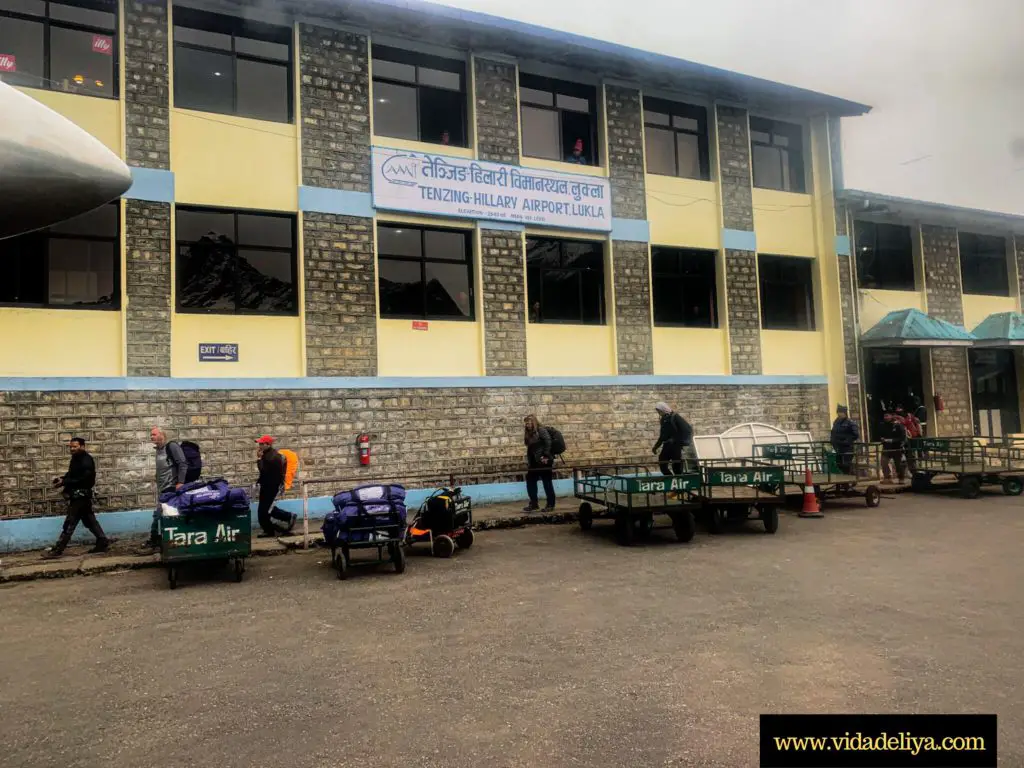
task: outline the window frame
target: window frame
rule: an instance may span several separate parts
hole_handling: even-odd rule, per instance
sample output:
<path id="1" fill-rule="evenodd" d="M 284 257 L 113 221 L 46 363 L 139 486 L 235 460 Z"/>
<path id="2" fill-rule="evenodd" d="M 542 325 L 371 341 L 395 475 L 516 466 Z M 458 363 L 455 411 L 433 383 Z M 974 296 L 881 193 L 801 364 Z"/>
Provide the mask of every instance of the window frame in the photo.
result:
<path id="1" fill-rule="evenodd" d="M 60 2 L 53 0 L 43 0 L 46 12 L 41 16 L 0 9 L 0 17 L 43 24 L 43 84 L 39 86 L 17 86 L 7 83 L 13 87 L 23 87 L 89 97 L 110 100 L 120 100 L 120 44 L 121 28 L 120 9 L 118 4 L 114 2 L 112 10 L 102 10 L 115 16 L 113 30 L 76 22 L 61 20 L 51 20 L 50 11 L 51 4 L 66 5 L 91 10 L 100 10 L 101 2 L 88 2 L 88 0 L 67 0 Z M 73 92 L 54 87 L 54 82 L 51 76 L 51 27 L 93 34 L 109 35 L 112 39 L 112 73 L 111 77 L 112 91 L 111 95 Z M 0 73 L 1 81 L 4 73 Z"/>
<path id="2" fill-rule="evenodd" d="M 720 328 L 718 285 L 718 251 L 693 248 L 669 246 L 659 246 L 651 245 L 651 298 L 652 322 L 655 327 L 680 328 L 693 328 L 716 329 Z M 712 300 L 711 305 L 712 325 L 697 325 L 687 322 L 677 322 L 659 321 L 656 316 L 655 295 L 654 285 L 657 278 L 685 281 L 693 277 L 683 271 L 681 267 L 677 267 L 677 271 L 673 273 L 661 272 L 655 269 L 655 257 L 661 254 L 657 252 L 669 252 L 676 256 L 678 266 L 684 257 L 698 257 L 711 260 L 711 292 Z"/>
<path id="3" fill-rule="evenodd" d="M 957 237 L 958 259 L 959 263 L 962 295 L 1008 297 L 1013 296 L 1013 288 L 1010 277 L 1009 261 L 1007 251 L 1007 238 L 1003 235 L 957 230 Z M 1002 268 L 1001 273 L 1005 287 L 1001 285 L 998 293 L 987 291 L 968 290 L 966 284 L 968 271 L 965 267 L 965 263 L 973 260 L 976 264 L 994 262 L 999 262 Z M 980 256 L 981 251 L 979 247 L 984 239 L 1000 240 L 1002 244 L 1000 257 Z M 964 259 L 964 236 L 974 239 L 973 249 L 969 249 L 969 257 Z M 977 269 L 971 276 L 977 277 Z"/>
<path id="4" fill-rule="evenodd" d="M 606 282 L 608 278 L 608 256 L 606 241 L 528 235 L 524 241 L 525 253 L 524 263 L 526 271 L 526 319 L 529 324 L 608 326 L 608 294 Z M 601 272 L 600 319 L 594 323 L 582 319 L 585 306 L 582 274 L 591 271 L 585 267 L 564 266 L 565 248 L 568 243 L 583 243 L 600 246 L 601 260 Z M 573 272 L 579 274 L 578 287 L 580 315 L 579 320 L 552 319 L 544 320 L 544 275 L 546 271 Z M 536 266 L 532 268 L 538 270 L 538 284 L 540 288 L 540 295 L 536 297 L 540 307 L 537 320 L 531 320 L 531 305 L 534 299 L 529 293 L 529 275 L 530 271 L 529 254 L 531 240 L 557 242 L 559 246 L 559 259 L 560 263 L 558 267 Z"/>
<path id="5" fill-rule="evenodd" d="M 583 114 L 570 109 L 558 108 L 556 99 L 559 94 L 569 97 L 587 99 L 589 107 L 589 150 L 585 155 L 589 161 L 588 166 L 599 168 L 603 167 L 598 145 L 600 117 L 598 110 L 597 88 L 596 86 L 520 71 L 517 80 L 517 95 L 519 102 L 519 120 L 522 125 L 522 111 L 524 107 L 556 113 L 558 120 L 559 147 L 564 129 L 562 113 L 567 111 L 577 114 Z M 552 94 L 552 106 L 543 105 L 522 101 L 520 90 L 524 88 Z M 556 160 L 527 153 L 520 128 L 520 149 L 522 157 L 530 158 L 544 161 L 568 163 L 563 156 Z"/>
<path id="6" fill-rule="evenodd" d="M 411 256 L 382 254 L 379 249 L 379 237 L 377 237 L 376 258 L 378 263 L 377 272 L 377 288 L 379 297 L 380 279 L 379 263 L 381 259 L 409 263 L 418 263 L 420 267 L 420 275 L 421 295 L 423 310 L 422 314 L 384 314 L 378 302 L 377 314 L 380 319 L 389 320 L 421 320 L 437 322 L 477 322 L 474 259 L 474 247 L 475 239 L 473 231 L 455 227 L 412 225 L 397 222 L 379 221 L 376 226 L 375 237 L 382 227 L 392 229 L 415 230 L 419 232 L 421 256 Z M 435 315 L 427 312 L 426 292 L 427 288 L 426 269 L 427 263 L 465 266 L 467 270 L 470 302 L 470 315 Z M 427 232 L 456 233 L 464 237 L 465 247 L 463 262 L 450 259 L 431 258 L 427 256 L 426 237 Z"/>
<path id="7" fill-rule="evenodd" d="M 449 146 L 462 149 L 471 148 L 471 142 L 468 121 L 469 106 L 468 85 L 468 67 L 465 60 L 399 49 L 385 44 L 372 45 L 370 53 L 371 68 L 374 59 L 379 58 L 385 61 L 412 66 L 416 69 L 416 83 L 378 75 L 371 69 L 371 110 L 375 109 L 375 97 L 372 91 L 377 81 L 391 85 L 415 89 L 416 95 L 416 127 L 417 139 L 406 139 L 378 133 L 374 124 L 374 135 L 387 139 L 414 141 L 442 147 Z M 458 74 L 460 78 L 460 87 L 458 92 L 461 96 L 460 125 L 464 143 L 444 145 L 439 141 L 430 141 L 422 137 L 421 110 L 421 97 L 423 88 L 456 91 L 422 84 L 418 80 L 418 71 L 420 67 Z M 384 56 L 377 55 L 380 50 L 386 51 Z M 462 67 L 458 72 L 451 67 Z"/>
<path id="8" fill-rule="evenodd" d="M 173 3 L 171 21 L 171 47 L 176 65 L 178 47 L 230 57 L 232 77 L 232 103 L 230 112 L 215 112 L 183 106 L 175 103 L 175 107 L 214 114 L 221 114 L 279 124 L 295 124 L 295 49 L 292 31 L 288 27 L 262 22 L 250 22 L 240 17 L 198 9 Z M 279 121 L 238 113 L 238 59 L 259 63 L 286 67 L 287 107 L 287 120 Z M 288 57 L 286 61 L 245 53 L 238 54 L 236 40 L 239 37 L 288 46 Z M 173 31 L 179 26 L 183 28 L 226 35 L 231 38 L 231 50 L 187 42 L 179 42 Z M 269 31 L 262 37 L 246 32 L 247 26 L 251 29 L 253 25 L 257 28 L 288 30 L 287 40 L 271 40 Z M 206 19 L 210 24 L 203 26 L 179 22 L 179 15 L 183 10 L 185 18 Z M 177 98 L 179 88 L 178 75 L 179 69 L 175 65 L 172 77 L 173 95 Z"/>
<path id="9" fill-rule="evenodd" d="M 916 265 L 915 246 L 913 232 L 910 226 L 891 222 L 873 221 L 866 219 L 854 219 L 853 228 L 854 267 L 858 287 L 867 290 L 885 290 L 911 292 L 917 291 L 918 278 Z M 883 254 L 879 245 L 879 228 L 884 227 L 894 227 L 906 230 L 910 241 L 910 250 L 908 255 L 910 266 L 910 278 L 909 287 L 891 287 L 892 284 L 871 286 L 864 285 L 863 274 L 861 263 L 861 250 L 865 244 L 858 229 L 862 226 L 869 226 L 874 228 L 872 242 L 869 246 L 874 255 L 876 261 L 885 262 L 891 260 L 882 258 Z"/>
<path id="10" fill-rule="evenodd" d="M 270 317 L 298 317 L 301 313 L 298 262 L 298 215 L 289 212 L 176 204 L 174 213 L 175 235 L 173 243 L 175 300 L 174 305 L 174 312 L 181 314 Z M 214 308 L 183 307 L 181 303 L 182 289 L 180 264 L 179 266 L 181 245 L 194 245 L 199 241 L 184 241 L 179 238 L 177 230 L 177 216 L 180 211 L 226 215 L 233 216 L 233 237 L 232 244 L 236 252 L 240 249 L 245 250 L 276 253 L 284 253 L 287 249 L 276 246 L 260 246 L 247 244 L 239 245 L 238 239 L 239 215 L 264 216 L 290 219 L 292 244 L 290 250 L 291 258 L 290 262 L 295 309 L 286 312 L 243 309 L 238 308 L 237 280 L 235 283 L 234 300 L 236 308 L 232 311 Z"/>
<path id="11" fill-rule="evenodd" d="M 757 257 L 759 310 L 760 330 L 777 331 L 813 332 L 818 331 L 815 303 L 814 272 L 814 259 L 805 257 L 758 253 Z M 765 280 L 762 259 L 775 260 L 786 263 L 801 263 L 806 264 L 808 280 L 805 289 L 805 298 L 808 321 L 808 327 L 766 325 L 764 294 Z M 769 280 L 768 285 L 794 285 L 792 281 Z"/>
<path id="12" fill-rule="evenodd" d="M 774 118 L 748 115 L 748 124 L 751 177 L 752 187 L 800 194 L 807 194 L 808 185 L 804 138 L 805 132 L 803 124 Z M 790 188 L 758 185 L 755 172 L 756 168 L 754 160 L 754 146 L 760 146 L 777 150 L 784 147 L 773 142 L 776 135 L 784 136 L 788 139 L 792 139 L 793 135 L 777 130 L 780 125 L 794 129 L 799 141 L 799 152 L 794 153 L 791 145 L 786 146 L 789 158 Z M 771 139 L 769 143 L 754 140 L 754 131 L 768 133 Z M 794 172 L 794 157 L 799 159 L 799 173 Z M 793 183 L 799 179 L 799 190 Z"/>
<path id="13" fill-rule="evenodd" d="M 708 181 L 711 179 L 708 119 L 708 110 L 704 107 L 683 102 L 676 102 L 644 95 L 641 106 L 644 128 L 644 165 L 646 173 L 652 175 Z M 648 165 L 647 129 L 665 130 L 673 134 L 673 152 L 676 172 L 670 176 L 652 171 Z M 678 141 L 675 136 L 679 133 L 697 137 L 700 172 L 698 177 L 681 176 L 678 172 L 679 162 Z M 677 128 L 672 125 L 672 118 L 676 116 L 689 119 L 696 119 L 698 123 L 697 132 L 682 128 Z M 647 111 L 669 115 L 669 126 L 650 123 L 645 119 Z"/>
<path id="14" fill-rule="evenodd" d="M 96 235 L 79 235 L 60 233 L 52 233 L 49 228 L 17 236 L 10 239 L 29 238 L 38 238 L 42 244 L 43 273 L 45 277 L 45 293 L 48 299 L 42 303 L 34 302 L 14 302 L 0 301 L 0 307 L 7 307 L 27 309 L 46 309 L 90 311 L 121 311 L 121 306 L 123 278 L 122 273 L 122 208 L 119 201 L 106 204 L 115 207 L 115 236 L 111 237 Z M 49 301 L 49 288 L 50 260 L 49 243 L 51 239 L 110 243 L 114 245 L 112 299 L 111 303 L 104 305 L 82 305 L 53 303 Z M 0 252 L 3 248 L 3 241 L 0 241 Z"/>

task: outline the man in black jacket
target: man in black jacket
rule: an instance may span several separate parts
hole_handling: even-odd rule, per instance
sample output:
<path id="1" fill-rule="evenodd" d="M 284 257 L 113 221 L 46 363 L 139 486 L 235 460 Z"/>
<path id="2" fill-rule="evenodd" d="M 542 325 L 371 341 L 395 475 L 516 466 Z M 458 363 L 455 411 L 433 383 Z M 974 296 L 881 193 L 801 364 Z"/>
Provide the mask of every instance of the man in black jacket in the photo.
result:
<path id="1" fill-rule="evenodd" d="M 297 514 L 284 512 L 276 507 L 274 503 L 283 486 L 286 472 L 286 460 L 274 447 L 274 438 L 267 434 L 257 439 L 257 466 L 259 473 L 259 482 L 258 522 L 262 529 L 261 537 L 273 537 L 292 530 L 297 519 Z M 275 524 L 274 519 L 286 523 L 283 529 Z"/>
<path id="2" fill-rule="evenodd" d="M 686 451 L 686 469 L 691 469 L 693 431 L 691 426 L 681 415 L 674 411 L 667 403 L 660 402 L 654 407 L 660 416 L 660 429 L 658 441 L 653 448 L 653 452 L 657 454 L 662 474 L 667 476 L 683 474 L 684 469 L 683 455 Z"/>
<path id="3" fill-rule="evenodd" d="M 886 412 L 879 436 L 883 447 L 882 466 L 884 478 L 882 484 L 892 484 L 892 472 L 890 468 L 890 461 L 894 464 L 897 477 L 900 483 L 904 482 L 906 469 L 905 462 L 905 450 L 907 442 L 907 433 L 905 425 L 893 412 Z"/>
<path id="4" fill-rule="evenodd" d="M 851 474 L 853 461 L 854 445 L 859 438 L 859 429 L 857 423 L 850 418 L 848 409 L 844 404 L 837 407 L 836 417 L 832 426 L 830 438 L 832 447 L 836 451 L 839 469 L 845 474 Z"/>
<path id="5" fill-rule="evenodd" d="M 94 460 L 85 449 L 86 441 L 80 437 L 73 437 L 69 443 L 71 454 L 68 471 L 63 477 L 54 477 L 52 483 L 54 488 L 63 487 L 63 493 L 68 502 L 68 510 L 60 536 L 54 546 L 44 553 L 44 557 L 60 557 L 71 539 L 80 520 L 96 538 L 96 545 L 88 552 L 93 553 L 103 552 L 109 549 L 111 541 L 105 534 L 98 522 L 92 507 L 93 490 L 96 479 L 96 469 Z"/>

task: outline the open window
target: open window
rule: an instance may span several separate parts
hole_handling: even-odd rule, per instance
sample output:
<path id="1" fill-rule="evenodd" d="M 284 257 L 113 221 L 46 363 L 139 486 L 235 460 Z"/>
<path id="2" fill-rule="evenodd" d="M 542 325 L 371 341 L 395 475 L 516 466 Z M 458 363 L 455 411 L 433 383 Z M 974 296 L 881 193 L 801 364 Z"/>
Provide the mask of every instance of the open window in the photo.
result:
<path id="1" fill-rule="evenodd" d="M 963 293 L 998 296 L 1009 296 L 1008 262 L 1005 238 L 998 236 L 959 232 L 960 265 Z"/>
<path id="2" fill-rule="evenodd" d="M 585 165 L 600 165 L 600 158 L 597 149 L 597 92 L 595 87 L 522 73 L 519 79 L 520 89 L 522 140 L 522 154 L 526 156 Z"/>
<path id="3" fill-rule="evenodd" d="M 758 255 L 758 263 L 762 328 L 766 330 L 790 330 L 811 331 L 815 330 L 812 266 L 813 260 L 808 258 L 767 255 Z"/>
<path id="4" fill-rule="evenodd" d="M 652 270 L 651 274 L 654 324 L 658 326 L 671 326 L 709 328 L 718 328 L 716 266 L 717 252 L 691 249 L 663 247 L 651 247 Z"/>
<path id="5" fill-rule="evenodd" d="M 908 226 L 857 220 L 855 226 L 856 265 L 859 288 L 901 291 L 915 291 L 913 248 L 911 232 Z"/>

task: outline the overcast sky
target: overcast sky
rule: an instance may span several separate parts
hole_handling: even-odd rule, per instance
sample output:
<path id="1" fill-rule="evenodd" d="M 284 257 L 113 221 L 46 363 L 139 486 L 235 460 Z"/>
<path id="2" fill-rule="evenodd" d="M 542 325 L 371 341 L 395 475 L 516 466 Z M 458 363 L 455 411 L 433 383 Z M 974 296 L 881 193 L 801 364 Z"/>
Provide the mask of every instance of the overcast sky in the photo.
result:
<path id="1" fill-rule="evenodd" d="M 870 115 L 843 120 L 845 186 L 850 188 L 1024 215 L 1024 0 L 585 0 L 443 0 L 446 5 L 477 10 L 612 41 L 825 92 L 874 106 Z"/>

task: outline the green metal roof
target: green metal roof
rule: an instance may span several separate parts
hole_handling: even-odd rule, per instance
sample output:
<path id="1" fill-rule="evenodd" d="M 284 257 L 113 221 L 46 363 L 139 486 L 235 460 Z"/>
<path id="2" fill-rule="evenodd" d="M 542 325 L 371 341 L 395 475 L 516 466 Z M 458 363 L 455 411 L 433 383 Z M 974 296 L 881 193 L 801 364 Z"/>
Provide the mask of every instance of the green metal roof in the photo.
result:
<path id="1" fill-rule="evenodd" d="M 897 347 L 902 346 L 923 347 L 972 346 L 976 337 L 965 329 L 945 321 L 927 315 L 915 309 L 905 309 L 890 312 L 873 327 L 864 333 L 861 338 L 861 345 L 867 347 Z"/>
<path id="2" fill-rule="evenodd" d="M 994 314 L 989 316 L 976 327 L 973 332 L 981 346 L 992 347 L 1003 347 L 1024 346 L 1024 314 L 1013 312 L 1005 312 Z"/>

